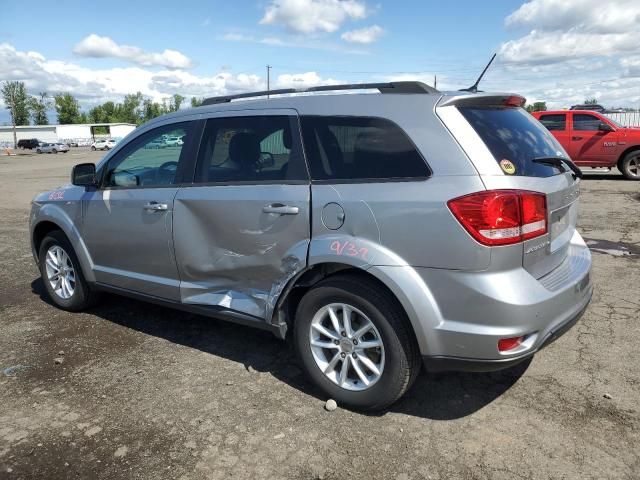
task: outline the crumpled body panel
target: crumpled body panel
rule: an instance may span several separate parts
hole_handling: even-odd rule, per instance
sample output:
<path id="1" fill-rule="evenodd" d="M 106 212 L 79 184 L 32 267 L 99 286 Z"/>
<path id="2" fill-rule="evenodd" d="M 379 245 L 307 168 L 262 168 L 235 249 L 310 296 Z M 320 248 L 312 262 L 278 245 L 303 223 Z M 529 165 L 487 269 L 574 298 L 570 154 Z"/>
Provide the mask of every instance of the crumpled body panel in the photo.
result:
<path id="1" fill-rule="evenodd" d="M 174 203 L 174 237 L 176 257 L 181 279 L 181 301 L 185 303 L 219 306 L 269 320 L 278 297 L 289 280 L 306 267 L 307 253 L 310 237 L 309 210 L 309 185 L 215 185 L 180 189 Z M 265 213 L 262 208 L 275 204 L 283 204 L 298 207 L 298 214 L 292 215 Z"/>

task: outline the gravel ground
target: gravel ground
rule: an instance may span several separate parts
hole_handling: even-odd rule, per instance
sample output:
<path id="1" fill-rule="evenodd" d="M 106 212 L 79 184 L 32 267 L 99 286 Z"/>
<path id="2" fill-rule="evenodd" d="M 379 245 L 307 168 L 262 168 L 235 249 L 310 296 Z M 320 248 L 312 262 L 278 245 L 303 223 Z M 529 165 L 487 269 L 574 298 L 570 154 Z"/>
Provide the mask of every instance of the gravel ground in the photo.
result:
<path id="1" fill-rule="evenodd" d="M 108 295 L 100 306 L 80 315 L 63 312 L 48 304 L 30 252 L 27 225 L 30 199 L 38 192 L 66 182 L 72 164 L 100 159 L 101 153 L 75 149 L 65 155 L 0 156 L 0 465 L 0 478 L 201 479 L 233 478 L 330 479 L 535 479 L 640 478 L 640 358 L 638 351 L 640 304 L 640 184 L 623 180 L 617 172 L 588 174 L 583 182 L 580 228 L 593 249 L 595 296 L 583 319 L 569 332 L 526 364 L 496 374 L 422 374 L 406 397 L 384 413 L 365 415 L 341 409 L 327 413 L 320 393 L 304 378 L 290 348 L 267 333 Z"/>

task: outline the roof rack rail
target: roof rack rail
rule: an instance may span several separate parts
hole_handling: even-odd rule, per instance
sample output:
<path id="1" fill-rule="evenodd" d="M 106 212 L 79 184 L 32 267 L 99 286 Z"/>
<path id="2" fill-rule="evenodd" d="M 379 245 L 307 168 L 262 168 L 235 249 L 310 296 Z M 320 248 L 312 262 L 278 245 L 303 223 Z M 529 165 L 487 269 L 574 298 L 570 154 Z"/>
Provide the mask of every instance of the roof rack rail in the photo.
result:
<path id="1" fill-rule="evenodd" d="M 238 99 L 267 96 L 299 93 L 333 91 L 351 90 L 378 89 L 382 94 L 395 93 L 406 93 L 431 94 L 440 93 L 436 89 L 422 82 L 414 81 L 402 81 L 398 82 L 333 85 L 318 86 L 298 89 L 293 88 L 265 91 L 253 92 L 207 98 L 203 101 L 202 106 L 225 103 Z"/>

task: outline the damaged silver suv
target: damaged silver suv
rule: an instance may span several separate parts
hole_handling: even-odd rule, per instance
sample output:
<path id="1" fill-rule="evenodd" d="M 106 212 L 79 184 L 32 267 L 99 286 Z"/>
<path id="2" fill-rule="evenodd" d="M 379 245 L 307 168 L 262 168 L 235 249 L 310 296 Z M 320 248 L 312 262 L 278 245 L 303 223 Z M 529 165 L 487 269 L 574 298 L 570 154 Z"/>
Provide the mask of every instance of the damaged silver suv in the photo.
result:
<path id="1" fill-rule="evenodd" d="M 309 376 L 325 394 L 352 408 L 380 409 L 398 400 L 414 381 L 423 363 L 430 370 L 497 370 L 525 360 L 576 323 L 591 299 L 591 256 L 576 228 L 580 174 L 553 136 L 522 108 L 524 98 L 512 94 L 442 93 L 418 81 L 396 83 L 315 87 L 312 91 L 369 89 L 359 94 L 293 95 L 297 90 L 270 91 L 272 98 L 240 99 L 265 96 L 265 92 L 207 99 L 203 106 L 166 115 L 137 128 L 98 163 L 74 166 L 71 184 L 35 197 L 30 219 L 32 248 L 49 296 L 60 308 L 77 312 L 93 304 L 103 290 L 272 331 L 280 338 L 290 337 Z"/>

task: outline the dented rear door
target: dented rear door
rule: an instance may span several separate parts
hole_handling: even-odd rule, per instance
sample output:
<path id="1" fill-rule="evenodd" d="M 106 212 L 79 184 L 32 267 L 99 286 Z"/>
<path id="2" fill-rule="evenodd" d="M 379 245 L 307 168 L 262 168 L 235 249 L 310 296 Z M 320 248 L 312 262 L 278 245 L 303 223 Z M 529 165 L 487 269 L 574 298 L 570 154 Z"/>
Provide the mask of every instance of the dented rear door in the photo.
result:
<path id="1" fill-rule="evenodd" d="M 193 183 L 179 189 L 174 202 L 174 243 L 180 278 L 180 295 L 183 303 L 215 306 L 270 320 L 276 300 L 288 281 L 306 266 L 310 234 L 310 188 L 300 144 L 298 122 L 295 110 L 276 110 L 227 112 L 224 117 L 209 118 L 204 130 Z M 255 141 L 260 143 L 260 165 L 254 165 Z"/>

